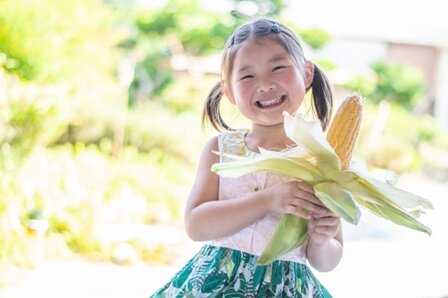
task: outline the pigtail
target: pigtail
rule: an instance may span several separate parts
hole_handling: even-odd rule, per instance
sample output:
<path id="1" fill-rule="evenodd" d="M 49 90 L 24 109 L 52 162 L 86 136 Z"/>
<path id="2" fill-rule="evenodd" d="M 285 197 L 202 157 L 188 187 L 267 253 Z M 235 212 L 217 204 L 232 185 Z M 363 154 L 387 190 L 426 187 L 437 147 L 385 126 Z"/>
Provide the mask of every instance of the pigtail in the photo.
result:
<path id="1" fill-rule="evenodd" d="M 204 126 L 206 122 L 210 122 L 217 131 L 221 131 L 221 129 L 232 130 L 224 121 L 220 113 L 220 103 L 223 96 L 222 87 L 221 82 L 217 82 L 213 87 L 209 93 L 206 100 L 203 108 L 202 119 L 202 125 Z"/>
<path id="2" fill-rule="evenodd" d="M 329 123 L 331 116 L 333 104 L 333 96 L 329 81 L 323 71 L 316 66 L 318 65 L 314 65 L 314 75 L 312 85 L 311 85 L 313 101 L 314 110 L 322 125 L 322 128 L 325 130 Z"/>

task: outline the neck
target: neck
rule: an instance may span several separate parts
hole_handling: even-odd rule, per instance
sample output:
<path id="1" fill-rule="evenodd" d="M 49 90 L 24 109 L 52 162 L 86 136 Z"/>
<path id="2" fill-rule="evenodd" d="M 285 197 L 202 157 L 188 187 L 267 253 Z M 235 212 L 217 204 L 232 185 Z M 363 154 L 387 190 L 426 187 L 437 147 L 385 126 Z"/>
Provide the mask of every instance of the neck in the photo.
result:
<path id="1" fill-rule="evenodd" d="M 245 140 L 246 146 L 250 149 L 254 151 L 258 151 L 258 147 L 264 148 L 264 149 L 276 151 L 285 149 L 289 146 L 293 145 L 293 143 L 286 135 L 284 129 L 283 122 L 282 124 L 271 126 L 253 125 L 252 130 L 247 133 Z"/>

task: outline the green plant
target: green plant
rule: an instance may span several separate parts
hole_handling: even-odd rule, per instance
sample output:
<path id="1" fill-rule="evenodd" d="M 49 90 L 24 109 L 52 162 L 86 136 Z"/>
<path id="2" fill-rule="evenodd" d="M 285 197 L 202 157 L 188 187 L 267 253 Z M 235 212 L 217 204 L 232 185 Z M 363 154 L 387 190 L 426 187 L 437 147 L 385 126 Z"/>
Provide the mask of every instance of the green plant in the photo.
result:
<path id="1" fill-rule="evenodd" d="M 386 62 L 376 62 L 370 66 L 374 74 L 371 79 L 364 77 L 356 77 L 347 83 L 345 87 L 353 91 L 359 92 L 365 96 L 369 100 L 377 104 L 383 100 L 400 105 L 411 111 L 416 103 L 423 98 L 425 87 L 422 73 L 417 69 L 409 65 L 388 63 Z"/>
<path id="2" fill-rule="evenodd" d="M 57 106 L 48 99 L 38 98 L 33 99 L 19 98 L 21 99 L 7 101 L 0 105 L 1 109 L 0 128 L 2 128 L 0 135 L 0 140 L 3 144 L 7 144 L 13 148 L 14 155 L 23 158 L 33 150 L 35 146 L 48 144 L 58 137 L 65 123 L 60 116 L 60 112 Z"/>
<path id="3" fill-rule="evenodd" d="M 400 174 L 421 168 L 421 160 L 415 148 L 409 143 L 402 139 L 388 137 L 382 139 L 381 143 L 371 153 L 368 158 L 370 164 L 375 167 L 384 169 L 388 169 L 398 174 Z"/>
<path id="4" fill-rule="evenodd" d="M 86 59 L 96 59 L 97 63 L 111 57 L 108 55 L 95 55 L 95 52 L 102 48 L 102 42 L 110 43 L 117 39 L 117 35 L 113 34 L 109 27 L 114 20 L 114 16 L 108 7 L 96 0 L 68 1 L 35 0 L 31 1 L 25 0 L 2 0 L 1 4 L 0 17 L 0 67 L 26 81 L 38 80 L 43 81 L 57 81 L 71 74 L 79 75 L 79 68 L 87 64 Z M 97 38 L 92 42 L 92 36 Z M 94 42 L 96 47 L 91 47 Z"/>
<path id="5" fill-rule="evenodd" d="M 322 29 L 318 28 L 307 28 L 309 29 L 304 29 L 300 30 L 300 35 L 306 43 L 312 47 L 312 48 L 317 50 L 322 48 L 326 45 L 331 41 L 331 35 L 326 31 Z"/>

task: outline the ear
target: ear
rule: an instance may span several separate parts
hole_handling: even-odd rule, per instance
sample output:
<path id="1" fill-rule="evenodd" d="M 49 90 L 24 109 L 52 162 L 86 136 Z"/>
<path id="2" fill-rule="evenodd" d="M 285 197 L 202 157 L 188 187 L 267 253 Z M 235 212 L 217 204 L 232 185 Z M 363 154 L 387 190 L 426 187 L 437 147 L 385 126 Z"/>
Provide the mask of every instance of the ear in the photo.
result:
<path id="1" fill-rule="evenodd" d="M 231 89 L 228 83 L 222 82 L 221 85 L 222 86 L 224 95 L 228 98 L 231 103 L 235 105 L 235 101 L 232 90 Z"/>
<path id="2" fill-rule="evenodd" d="M 314 77 L 314 71 L 315 67 L 314 63 L 306 59 L 304 67 L 305 73 L 305 85 L 307 90 L 311 85 L 313 81 Z"/>

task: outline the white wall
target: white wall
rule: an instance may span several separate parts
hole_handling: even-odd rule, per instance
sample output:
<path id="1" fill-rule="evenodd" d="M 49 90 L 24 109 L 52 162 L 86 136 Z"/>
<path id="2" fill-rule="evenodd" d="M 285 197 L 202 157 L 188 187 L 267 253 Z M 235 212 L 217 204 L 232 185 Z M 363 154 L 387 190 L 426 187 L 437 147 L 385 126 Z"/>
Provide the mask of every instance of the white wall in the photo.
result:
<path id="1" fill-rule="evenodd" d="M 366 76 L 371 74 L 370 65 L 374 62 L 386 58 L 387 52 L 387 46 L 384 42 L 373 41 L 351 40 L 352 39 L 335 38 L 332 42 L 319 52 L 319 57 L 330 60 L 334 63 L 338 69 L 337 72 L 341 75 L 340 79 L 347 79 L 354 75 L 361 75 Z"/>

